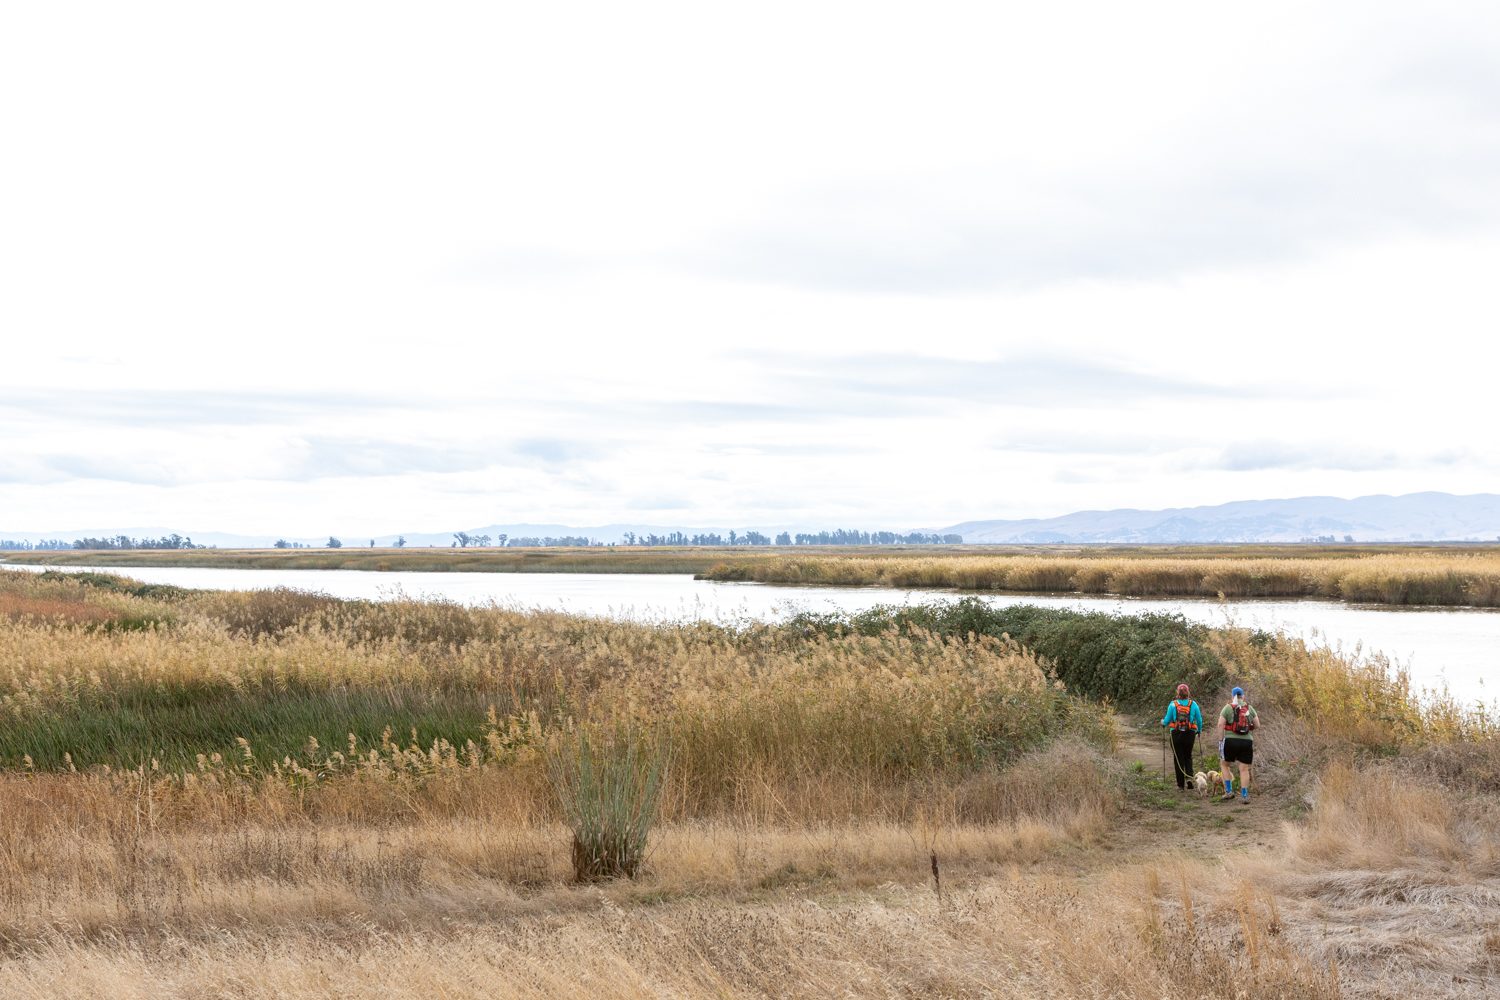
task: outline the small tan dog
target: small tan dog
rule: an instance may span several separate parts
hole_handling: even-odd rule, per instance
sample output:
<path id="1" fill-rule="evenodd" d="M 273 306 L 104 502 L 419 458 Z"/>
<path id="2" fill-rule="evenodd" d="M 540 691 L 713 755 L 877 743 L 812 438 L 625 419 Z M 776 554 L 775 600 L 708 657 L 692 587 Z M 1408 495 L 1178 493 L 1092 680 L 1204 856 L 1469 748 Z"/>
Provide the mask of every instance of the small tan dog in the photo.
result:
<path id="1" fill-rule="evenodd" d="M 1198 772 L 1194 777 L 1194 784 L 1199 796 L 1203 796 L 1207 794 L 1209 787 L 1209 776 L 1203 772 Z"/>
<path id="2" fill-rule="evenodd" d="M 1220 772 L 1215 770 L 1207 772 L 1206 776 L 1210 785 L 1216 786 L 1222 782 L 1222 776 Z"/>

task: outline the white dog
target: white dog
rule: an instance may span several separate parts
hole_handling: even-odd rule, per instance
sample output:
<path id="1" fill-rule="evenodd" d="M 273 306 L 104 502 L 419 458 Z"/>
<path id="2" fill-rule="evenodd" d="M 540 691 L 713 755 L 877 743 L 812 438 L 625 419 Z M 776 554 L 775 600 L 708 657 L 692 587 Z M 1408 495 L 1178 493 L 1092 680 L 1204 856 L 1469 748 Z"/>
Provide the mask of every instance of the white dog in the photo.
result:
<path id="1" fill-rule="evenodd" d="M 1209 787 L 1209 776 L 1203 772 L 1198 772 L 1194 777 L 1194 784 L 1199 795 L 1202 796 L 1207 794 Z"/>

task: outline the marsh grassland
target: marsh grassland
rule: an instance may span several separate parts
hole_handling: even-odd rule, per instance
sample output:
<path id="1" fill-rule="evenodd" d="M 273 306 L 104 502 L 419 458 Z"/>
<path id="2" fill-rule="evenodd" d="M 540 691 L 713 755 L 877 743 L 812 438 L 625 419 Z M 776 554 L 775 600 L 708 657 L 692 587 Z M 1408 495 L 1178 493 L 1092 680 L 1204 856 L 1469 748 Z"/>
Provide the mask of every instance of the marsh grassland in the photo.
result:
<path id="1" fill-rule="evenodd" d="M 8 562 L 55 566 L 184 567 L 446 572 L 627 573 L 693 574 L 705 580 L 803 585 L 881 586 L 912 589 L 931 588 L 1022 593 L 1079 593 L 1145 597 L 1316 598 L 1389 605 L 1500 606 L 1500 546 L 1278 545 L 1197 546 L 917 546 L 818 548 L 595 547 L 586 548 L 107 551 L 7 552 Z"/>
<path id="2" fill-rule="evenodd" d="M 1440 697 L 1419 699 L 1399 671 L 1351 663 L 1276 636 L 1199 626 L 1171 616 L 1111 616 L 969 602 L 796 619 L 776 626 L 646 625 L 427 602 L 353 603 L 290 591 L 190 592 L 98 574 L 0 574 L 0 995 L 64 997 L 547 997 L 746 996 L 1161 997 L 1325 997 L 1470 996 L 1500 986 L 1500 828 L 1489 790 L 1500 777 L 1500 745 L 1488 716 Z M 1258 782 L 1251 807 L 1178 796 L 1157 774 L 1159 699 L 1185 677 L 1211 711 L 1231 682 L 1248 686 L 1268 724 L 1257 739 Z"/>
<path id="3" fill-rule="evenodd" d="M 878 585 L 902 588 L 947 588 L 987 591 L 1107 594 L 1141 597 L 1222 597 L 1229 598 L 1312 597 L 1372 604 L 1500 606 L 1500 551 L 1490 546 L 1470 552 L 1434 550 L 1348 554 L 1345 549 L 1312 556 L 1256 553 L 1253 549 L 1247 555 L 1118 555 L 1105 548 L 1085 556 L 967 554 L 900 558 L 862 557 L 852 555 L 767 558 L 749 562 L 724 561 L 702 575 L 705 579 L 790 584 Z"/>

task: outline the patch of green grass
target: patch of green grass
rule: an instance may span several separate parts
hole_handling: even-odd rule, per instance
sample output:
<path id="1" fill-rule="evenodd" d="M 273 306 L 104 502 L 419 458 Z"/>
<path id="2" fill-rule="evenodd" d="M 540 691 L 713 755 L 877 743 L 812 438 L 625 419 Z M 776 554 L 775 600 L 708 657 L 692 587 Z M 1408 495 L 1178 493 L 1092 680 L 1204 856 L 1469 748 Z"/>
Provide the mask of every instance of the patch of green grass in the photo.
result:
<path id="1" fill-rule="evenodd" d="M 395 685 L 379 688 L 299 689 L 296 685 L 235 687 L 204 684 L 142 687 L 112 691 L 106 696 L 82 697 L 72 703 L 15 715 L 0 726 L 0 766 L 15 767 L 28 755 L 42 770 L 63 767 L 66 753 L 80 769 L 97 765 L 134 766 L 154 758 L 170 771 L 192 768 L 197 754 L 220 753 L 239 762 L 238 737 L 248 741 L 260 768 L 289 756 L 296 758 L 311 736 L 328 748 L 343 748 L 352 732 L 364 749 L 378 744 L 388 727 L 395 742 L 406 744 L 415 729 L 417 742 L 424 747 L 441 738 L 460 746 L 467 740 L 482 740 L 490 704 L 476 695 Z"/>
<path id="2" fill-rule="evenodd" d="M 1131 795 L 1140 805 L 1154 810 L 1167 811 L 1175 811 L 1190 808 L 1192 800 L 1186 799 L 1186 793 L 1178 791 L 1174 781 L 1164 780 L 1158 772 L 1147 772 L 1136 762 L 1138 768 L 1131 768 Z"/>

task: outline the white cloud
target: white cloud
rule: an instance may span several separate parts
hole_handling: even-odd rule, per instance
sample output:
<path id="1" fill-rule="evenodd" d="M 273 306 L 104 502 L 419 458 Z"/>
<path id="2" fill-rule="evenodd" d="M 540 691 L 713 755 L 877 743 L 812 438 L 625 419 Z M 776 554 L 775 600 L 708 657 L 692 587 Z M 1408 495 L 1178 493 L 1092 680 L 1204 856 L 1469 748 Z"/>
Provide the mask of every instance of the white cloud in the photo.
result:
<path id="1" fill-rule="evenodd" d="M 737 14 L 699 4 L 569 6 L 264 4 L 238 11 L 188 3 L 18 9 L 0 42 L 1 119 L 10 152 L 0 166 L 8 198 L 0 240 L 0 529 L 141 523 L 299 534 L 423 530 L 500 521 L 607 523 L 626 514 L 716 525 L 787 521 L 902 526 L 1111 506 L 1168 506 L 1277 495 L 1493 489 L 1493 272 L 1500 250 L 1494 175 L 1500 164 L 1500 12 L 1479 3 L 1351 4 L 1146 9 L 1112 4 L 763 5 Z"/>

